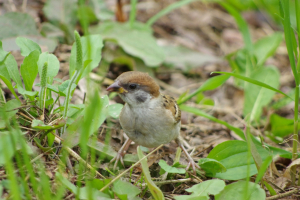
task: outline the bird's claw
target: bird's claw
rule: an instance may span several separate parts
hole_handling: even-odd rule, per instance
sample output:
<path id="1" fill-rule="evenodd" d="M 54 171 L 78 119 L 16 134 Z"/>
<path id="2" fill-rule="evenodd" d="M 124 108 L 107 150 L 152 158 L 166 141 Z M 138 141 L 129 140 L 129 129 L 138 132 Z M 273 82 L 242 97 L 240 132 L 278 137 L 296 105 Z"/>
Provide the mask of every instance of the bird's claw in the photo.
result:
<path id="1" fill-rule="evenodd" d="M 193 161 L 195 160 L 189 159 L 188 166 L 187 164 L 186 171 L 188 171 L 191 167 L 195 176 L 196 174 L 196 168 L 200 169 L 200 166 Z"/>
<path id="2" fill-rule="evenodd" d="M 113 170 L 116 170 L 117 165 L 119 161 L 120 161 L 123 166 L 125 167 L 123 159 L 124 155 L 124 154 L 125 153 L 120 150 L 117 154 L 110 162 L 111 163 L 115 162 L 114 165 Z"/>
<path id="3" fill-rule="evenodd" d="M 113 170 L 116 170 L 117 165 L 119 161 L 120 161 L 123 166 L 125 167 L 124 163 L 123 158 L 126 153 L 127 150 L 129 146 L 132 141 L 132 139 L 131 141 L 128 137 L 127 139 L 121 148 L 118 152 L 117 155 L 109 162 L 111 163 L 115 161 L 114 165 Z"/>

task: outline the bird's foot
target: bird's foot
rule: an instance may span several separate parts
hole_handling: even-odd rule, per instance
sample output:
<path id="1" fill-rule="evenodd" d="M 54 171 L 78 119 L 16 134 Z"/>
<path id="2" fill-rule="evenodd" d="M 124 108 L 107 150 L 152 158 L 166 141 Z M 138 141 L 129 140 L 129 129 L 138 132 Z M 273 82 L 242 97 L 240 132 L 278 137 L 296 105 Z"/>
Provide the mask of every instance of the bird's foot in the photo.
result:
<path id="1" fill-rule="evenodd" d="M 177 139 L 175 140 L 178 145 L 183 151 L 187 157 L 189 162 L 188 163 L 187 168 L 186 166 L 186 171 L 188 171 L 191 167 L 194 173 L 195 176 L 196 174 L 196 168 L 201 169 L 199 165 L 195 163 L 195 162 L 191 156 L 184 147 L 182 143 L 179 138 L 175 138 Z"/>
<path id="2" fill-rule="evenodd" d="M 117 165 L 119 161 L 120 161 L 123 166 L 124 166 L 123 158 L 125 154 L 125 152 L 120 149 L 116 156 L 109 162 L 112 163 L 114 162 L 113 170 L 116 170 Z"/>
<path id="3" fill-rule="evenodd" d="M 189 156 L 187 156 L 189 161 L 187 167 L 186 166 L 186 171 L 188 171 L 191 167 L 195 176 L 196 174 L 196 168 L 200 169 L 200 166 L 196 163 L 195 162 L 191 157 L 190 154 L 186 154 Z"/>
<path id="4" fill-rule="evenodd" d="M 115 162 L 114 165 L 113 170 L 116 170 L 117 165 L 119 161 L 120 161 L 123 166 L 125 167 L 124 163 L 123 158 L 126 153 L 127 150 L 129 146 L 132 141 L 131 139 L 130 141 L 129 137 L 125 142 L 121 148 L 118 152 L 117 155 L 109 162 L 111 163 Z"/>

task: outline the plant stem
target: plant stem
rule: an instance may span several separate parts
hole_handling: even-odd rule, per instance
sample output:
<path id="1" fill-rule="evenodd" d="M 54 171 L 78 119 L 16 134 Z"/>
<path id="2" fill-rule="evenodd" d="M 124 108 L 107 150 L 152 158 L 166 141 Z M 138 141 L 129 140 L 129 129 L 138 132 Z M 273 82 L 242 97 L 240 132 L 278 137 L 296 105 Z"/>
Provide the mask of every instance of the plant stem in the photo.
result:
<path id="1" fill-rule="evenodd" d="M 131 0 L 131 8 L 129 22 L 130 20 L 130 26 L 132 29 L 135 21 L 136 15 L 136 8 L 137 0 Z"/>
<path id="2" fill-rule="evenodd" d="M 64 102 L 64 106 L 63 119 L 65 119 L 66 121 L 67 116 L 69 103 L 70 101 L 71 91 L 71 87 L 73 83 L 77 77 L 79 73 L 78 69 L 77 71 L 76 69 L 75 73 L 69 83 L 67 93 L 66 98 Z M 61 135 L 63 134 L 66 128 L 67 124 L 67 123 L 62 127 L 61 131 Z"/>
<path id="3" fill-rule="evenodd" d="M 298 119 L 299 101 L 299 85 L 296 85 L 295 92 L 295 97 L 294 114 L 294 127 L 293 142 L 292 159 L 293 161 L 297 159 L 298 155 L 297 153 L 298 137 Z M 296 166 L 292 167 L 291 171 L 292 185 L 296 184 L 295 183 L 296 177 Z"/>

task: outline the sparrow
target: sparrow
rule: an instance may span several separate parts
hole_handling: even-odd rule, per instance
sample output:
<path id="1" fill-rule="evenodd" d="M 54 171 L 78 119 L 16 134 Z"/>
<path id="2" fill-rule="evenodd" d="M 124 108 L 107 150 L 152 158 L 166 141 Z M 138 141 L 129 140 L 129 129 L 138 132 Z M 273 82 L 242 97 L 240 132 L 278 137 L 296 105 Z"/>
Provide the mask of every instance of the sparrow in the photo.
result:
<path id="1" fill-rule="evenodd" d="M 194 161 L 185 148 L 179 138 L 181 126 L 181 112 L 174 98 L 168 95 L 164 95 L 160 93 L 160 88 L 153 78 L 146 73 L 135 71 L 129 71 L 121 74 L 107 89 L 107 91 L 113 91 L 119 93 L 119 95 L 125 103 L 120 114 L 119 119 L 121 125 L 128 138 L 119 151 L 116 157 L 111 160 L 111 162 L 115 161 L 114 168 L 115 169 L 119 160 L 124 166 L 123 157 L 126 153 L 126 151 L 131 143 L 133 141 L 139 145 L 150 148 L 156 147 L 162 144 L 166 144 L 174 140 L 187 156 L 188 160 L 187 171 L 191 166 L 195 175 L 196 171 L 196 168 L 201 168 Z"/>

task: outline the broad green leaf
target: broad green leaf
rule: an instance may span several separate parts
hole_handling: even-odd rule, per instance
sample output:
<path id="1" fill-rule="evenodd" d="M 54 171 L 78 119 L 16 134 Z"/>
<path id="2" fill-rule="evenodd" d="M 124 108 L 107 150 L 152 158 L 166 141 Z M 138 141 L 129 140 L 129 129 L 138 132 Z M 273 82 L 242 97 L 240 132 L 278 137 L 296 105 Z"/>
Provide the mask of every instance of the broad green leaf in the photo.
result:
<path id="1" fill-rule="evenodd" d="M 109 102 L 108 96 L 106 95 L 100 98 L 99 94 L 97 93 L 95 93 L 95 95 L 92 99 L 90 103 L 90 104 L 87 105 L 85 109 L 85 115 L 84 121 L 86 124 L 90 124 L 90 129 L 89 127 L 90 132 L 87 132 L 84 134 L 91 135 L 96 131 L 97 131 L 102 124 L 106 118 L 107 114 L 107 109 Z"/>
<path id="2" fill-rule="evenodd" d="M 54 136 L 55 132 L 56 131 L 52 131 L 54 132 L 54 134 L 50 133 L 47 134 L 47 142 L 49 147 L 52 147 L 55 140 L 55 134 Z"/>
<path id="3" fill-rule="evenodd" d="M 18 65 L 13 55 L 8 55 L 8 56 L 5 61 L 4 64 L 5 65 L 7 69 L 11 79 L 17 84 L 18 88 L 23 86 L 20 76 L 20 71 L 19 73 Z"/>
<path id="4" fill-rule="evenodd" d="M 217 173 L 214 177 L 222 179 L 231 180 L 237 180 L 241 179 L 246 178 L 247 174 L 248 162 L 247 158 L 248 152 L 247 142 L 243 141 L 233 140 L 235 141 L 227 141 L 220 144 L 215 147 L 209 154 L 206 158 L 211 158 L 216 160 L 220 162 L 228 171 L 221 173 Z M 256 145 L 258 152 L 264 161 L 269 155 L 273 155 L 261 146 Z M 256 166 L 251 156 L 250 165 L 250 171 L 249 175 L 251 176 L 257 173 Z"/>
<path id="5" fill-rule="evenodd" d="M 77 1 L 75 0 L 69 0 L 65 1 L 57 0 L 47 0 L 43 8 L 43 10 L 48 20 L 49 20 L 57 24 L 58 25 L 59 23 L 66 24 L 70 24 L 70 26 L 74 26 L 76 24 L 77 20 L 76 16 L 77 6 Z"/>
<path id="6" fill-rule="evenodd" d="M 64 120 L 61 120 L 56 123 L 57 124 L 51 125 L 45 125 L 44 122 L 43 122 L 40 120 L 33 120 L 31 126 L 32 128 L 40 130 L 48 130 L 62 128 L 60 127 L 64 126 L 65 122 Z"/>
<path id="7" fill-rule="evenodd" d="M 265 192 L 259 185 L 252 182 L 240 181 L 233 183 L 226 186 L 223 191 L 215 196 L 215 199 L 218 200 L 241 199 L 246 200 L 265 200 L 266 198 L 266 194 Z"/>
<path id="8" fill-rule="evenodd" d="M 92 0 L 88 2 L 90 7 L 94 10 L 94 12 L 98 19 L 102 21 L 109 20 L 114 20 L 115 18 L 115 13 L 108 7 L 107 3 L 102 0 Z"/>
<path id="9" fill-rule="evenodd" d="M 224 75 L 220 76 L 216 76 L 209 79 L 204 82 L 196 91 L 189 95 L 179 99 L 177 102 L 179 105 L 183 103 L 200 93 L 204 91 L 211 90 L 213 90 L 220 86 L 226 82 L 230 76 L 228 75 Z"/>
<path id="10" fill-rule="evenodd" d="M 263 38 L 257 41 L 254 45 L 254 55 L 256 56 L 257 60 L 257 65 L 260 66 L 264 64 L 267 58 L 273 55 L 280 44 L 283 38 L 282 33 L 275 33 L 271 35 Z"/>
<path id="11" fill-rule="evenodd" d="M 190 195 L 182 195 L 173 197 L 176 199 L 174 200 L 208 200 L 210 199 L 206 196 L 201 196 L 192 194 Z"/>
<path id="12" fill-rule="evenodd" d="M 291 99 L 294 99 L 292 98 L 286 94 L 279 90 L 271 86 L 260 81 L 258 81 L 254 79 L 240 75 L 235 73 L 227 72 L 213 72 L 211 73 L 216 73 L 225 74 L 235 77 L 248 82 L 268 89 L 279 93 L 282 94 L 287 97 Z"/>
<path id="13" fill-rule="evenodd" d="M 74 40 L 73 36 L 73 32 L 75 28 L 75 26 L 78 20 L 77 15 L 78 4 L 76 0 L 63 0 L 65 1 L 57 0 L 47 0 L 43 8 L 43 12 L 49 21 L 53 24 L 61 29 L 64 33 L 66 42 L 70 43 Z"/>
<path id="14" fill-rule="evenodd" d="M 9 12 L 5 14 L 0 16 L 0 28 L 1 26 L 0 33 L 0 40 L 1 40 L 5 38 L 9 38 L 18 36 L 23 35 L 39 35 L 36 25 L 36 23 L 32 17 L 28 14 L 27 13 L 15 12 Z"/>
<path id="15" fill-rule="evenodd" d="M 21 74 L 25 85 L 25 89 L 28 91 L 31 91 L 32 89 L 33 84 L 38 72 L 38 67 L 37 62 L 39 58 L 39 51 L 35 50 L 36 51 L 31 52 L 28 56 L 24 58 L 23 64 L 21 66 Z"/>
<path id="16" fill-rule="evenodd" d="M 22 87 L 18 87 L 18 92 L 24 96 L 26 95 L 27 96 L 33 97 L 37 96 L 39 92 L 37 91 L 28 91 L 26 90 Z"/>
<path id="17" fill-rule="evenodd" d="M 72 118 L 75 119 L 79 117 L 79 115 L 80 117 L 83 111 L 84 111 L 85 105 L 83 104 L 69 104 L 69 108 L 67 116 L 68 118 Z"/>
<path id="18" fill-rule="evenodd" d="M 217 173 L 221 173 L 226 172 L 226 169 L 223 164 L 218 161 L 214 159 L 208 158 L 201 158 L 198 163 L 199 166 L 205 171 L 207 176 L 213 176 Z"/>
<path id="19" fill-rule="evenodd" d="M 243 114 L 246 116 L 250 113 L 250 121 L 257 120 L 260 118 L 262 112 L 262 108 L 268 104 L 272 99 L 276 91 L 272 91 L 263 87 L 258 86 L 250 83 L 245 84 L 245 97 Z M 251 79 L 267 84 L 273 88 L 277 88 L 279 85 L 279 71 L 274 67 L 268 67 L 266 68 L 261 68 L 257 70 L 251 75 Z"/>
<path id="20" fill-rule="evenodd" d="M 208 197 L 208 195 L 215 195 L 219 193 L 223 190 L 225 186 L 225 182 L 222 180 L 212 179 L 214 180 L 208 180 L 195 185 L 188 189 L 185 190 L 188 192 L 193 192 L 194 194 L 204 196 L 204 195 Z"/>
<path id="21" fill-rule="evenodd" d="M 24 35 L 26 38 L 31 40 L 36 43 L 41 47 L 43 47 L 43 51 L 54 52 L 58 44 L 58 41 L 55 39 L 47 38 L 43 37 L 40 35 Z M 18 45 L 16 43 L 16 38 L 18 37 L 11 37 L 2 40 L 3 44 L 3 48 L 7 51 L 19 51 L 20 49 Z"/>
<path id="22" fill-rule="evenodd" d="M 98 66 L 101 60 L 101 53 L 103 45 L 102 35 L 96 34 L 98 35 L 92 35 L 80 37 L 80 39 L 82 46 L 83 59 L 83 63 L 85 63 L 89 60 L 90 60 L 83 74 L 81 77 L 83 77 L 87 74 L 92 70 Z M 76 49 L 75 42 L 72 47 L 70 59 L 70 68 L 69 72 L 70 76 L 73 76 L 76 68 Z"/>
<path id="23" fill-rule="evenodd" d="M 3 61 L 1 62 L 0 63 L 0 76 L 4 78 L 2 78 L 4 82 L 4 79 L 9 82 L 10 86 L 11 84 L 11 79 L 8 71 Z M 8 86 L 6 82 L 4 83 Z M 9 56 L 7 54 L 7 57 L 5 59 Z"/>
<path id="24" fill-rule="evenodd" d="M 79 189 L 79 199 L 85 199 L 89 200 L 90 198 L 95 199 L 107 200 L 111 200 L 110 196 L 94 188 L 88 188 L 88 186 L 84 187 L 83 187 Z M 91 195 L 92 197 L 88 196 Z M 90 193 L 92 194 L 89 194 Z"/>
<path id="25" fill-rule="evenodd" d="M 116 104 L 109 105 L 108 108 L 108 115 L 114 118 L 118 118 L 120 114 L 123 107 L 123 105 L 121 104 L 116 103 Z"/>
<path id="26" fill-rule="evenodd" d="M 140 189 L 139 189 L 135 186 L 128 182 L 122 181 L 123 180 L 119 180 L 115 182 L 114 181 L 112 190 L 118 195 L 126 195 L 128 199 L 134 198 L 135 197 L 140 193 L 141 193 Z"/>
<path id="27" fill-rule="evenodd" d="M 9 54 L 2 50 L 2 44 L 0 40 L 0 57 L 3 57 L 1 61 L 0 59 L 0 78 L 6 85 L 15 97 L 15 98 L 19 100 L 19 99 L 15 92 L 11 82 L 11 77 L 18 85 L 19 83 L 21 88 L 22 86 L 22 82 L 19 75 L 18 68 L 17 64 L 13 56 Z"/>
<path id="28" fill-rule="evenodd" d="M 15 109 L 21 107 L 21 103 L 20 101 L 16 99 L 13 99 L 11 100 L 4 104 L 5 105 L 1 108 L 5 108 L 4 109 L 6 116 L 7 119 L 11 119 L 18 111 L 18 109 Z M 0 119 L 2 118 L 0 115 Z"/>
<path id="29" fill-rule="evenodd" d="M 11 133 L 8 131 L 2 131 L 4 132 L 0 132 L 0 152 L 3 152 L 0 155 L 0 166 L 3 166 L 5 163 L 5 156 L 6 156 L 10 159 L 12 158 L 14 154 L 14 150 L 10 135 Z"/>
<path id="30" fill-rule="evenodd" d="M 89 24 L 97 22 L 98 20 L 94 12 L 90 6 L 86 5 L 80 5 L 78 8 L 77 12 L 77 16 L 79 20 L 82 20 Z M 80 14 L 83 13 L 85 14 Z"/>
<path id="31" fill-rule="evenodd" d="M 4 189 L 2 185 L 0 185 L 0 198 L 2 196 L 3 192 Z M 2 199 L 1 198 L 1 200 L 2 200 Z"/>
<path id="32" fill-rule="evenodd" d="M 154 67 L 158 66 L 164 61 L 165 57 L 163 49 L 159 46 L 157 44 L 156 40 L 153 36 L 151 31 L 146 30 L 142 28 L 137 28 L 138 27 L 131 28 L 129 24 L 127 23 L 108 22 L 104 22 L 99 25 L 91 29 L 91 33 L 99 33 L 104 39 L 116 41 L 124 50 L 127 53 L 131 55 L 139 58 L 143 60 L 147 66 Z M 139 24 L 143 28 L 144 25 Z M 137 22 L 135 25 L 139 25 Z"/>
<path id="33" fill-rule="evenodd" d="M 145 180 L 150 191 L 152 195 L 155 200 L 163 200 L 165 199 L 163 194 L 162 192 L 155 184 L 152 180 L 150 174 L 147 162 L 147 158 L 145 158 L 145 159 L 141 161 L 142 169 L 144 176 Z M 138 156 L 140 160 L 144 157 L 144 155 L 141 150 L 139 146 L 138 145 L 137 150 Z"/>
<path id="34" fill-rule="evenodd" d="M 192 113 L 196 115 L 204 117 L 212 121 L 216 122 L 225 126 L 229 129 L 233 131 L 240 137 L 244 139 L 246 139 L 245 138 L 244 134 L 242 130 L 231 125 L 224 121 L 218 119 L 204 112 L 199 109 L 185 105 L 181 105 L 179 106 L 182 111 L 184 111 Z"/>
<path id="35" fill-rule="evenodd" d="M 56 26 L 48 22 L 43 22 L 41 25 L 41 30 L 40 28 L 41 32 L 40 30 L 41 35 L 47 38 L 55 38 L 53 39 L 59 38 L 63 38 L 64 36 L 64 32 Z"/>
<path id="36" fill-rule="evenodd" d="M 294 120 L 292 119 L 288 119 L 275 114 L 273 114 L 270 116 L 271 132 L 274 136 L 284 137 L 289 135 L 293 133 L 294 129 Z M 298 128 L 299 126 L 300 124 L 298 124 Z"/>
<path id="37" fill-rule="evenodd" d="M 204 54 L 190 49 L 183 46 L 177 46 L 171 45 L 169 46 L 164 46 L 162 47 L 166 56 L 164 63 L 172 67 L 179 68 L 184 71 L 188 71 L 194 69 L 192 68 L 200 67 L 207 63 L 214 63 L 219 62 L 222 60 L 216 56 Z"/>
<path id="38" fill-rule="evenodd" d="M 210 200 L 209 195 L 215 195 L 219 193 L 223 190 L 225 186 L 225 182 L 222 180 L 212 179 L 214 180 L 208 180 L 195 185 L 188 189 L 186 189 L 187 192 L 191 192 L 192 193 L 191 195 L 187 195 L 177 196 L 174 198 L 177 200 Z"/>
<path id="39" fill-rule="evenodd" d="M 6 126 L 6 124 L 4 120 L 0 120 L 0 129 L 4 129 Z M 0 118 L 1 118 L 1 117 L 0 116 Z"/>
<path id="40" fill-rule="evenodd" d="M 21 55 L 25 57 L 26 56 L 28 56 L 31 52 L 35 50 L 39 51 L 39 53 L 42 53 L 40 46 L 38 44 L 31 40 L 23 37 L 17 37 L 16 40 L 17 45 L 20 47 L 21 51 Z"/>
<path id="41" fill-rule="evenodd" d="M 70 83 L 70 79 L 65 81 L 60 85 L 58 87 L 59 93 L 61 96 L 65 96 L 67 95 L 67 91 L 69 83 Z M 76 88 L 76 84 L 74 82 L 71 87 L 71 91 L 72 91 Z M 54 92 L 55 91 L 55 87 L 50 87 L 48 88 L 52 90 L 52 88 Z"/>
<path id="42" fill-rule="evenodd" d="M 158 164 L 159 164 L 162 169 L 166 172 L 170 173 L 185 174 L 186 172 L 186 170 L 182 168 L 178 168 L 170 166 L 165 162 L 167 161 L 161 160 L 160 160 Z"/>
<path id="43" fill-rule="evenodd" d="M 9 56 L 8 53 L 4 59 L 6 59 L 0 62 L 0 75 L 2 76 L 10 82 L 11 85 L 11 81 L 9 73 L 7 68 L 6 67 L 4 63 L 5 61 L 8 57 Z"/>
<path id="44" fill-rule="evenodd" d="M 46 61 L 48 63 L 47 76 L 47 83 L 52 84 L 53 80 L 53 79 L 58 73 L 60 65 L 58 60 L 56 56 L 52 54 L 47 53 L 49 52 L 45 52 L 41 54 L 40 53 L 39 59 L 37 65 L 38 63 L 38 69 L 40 77 L 41 77 L 43 66 Z"/>
<path id="45" fill-rule="evenodd" d="M 2 43 L 1 39 L 0 41 L 0 62 L 2 62 L 5 58 L 6 60 L 7 55 L 9 52 L 3 50 Z"/>

